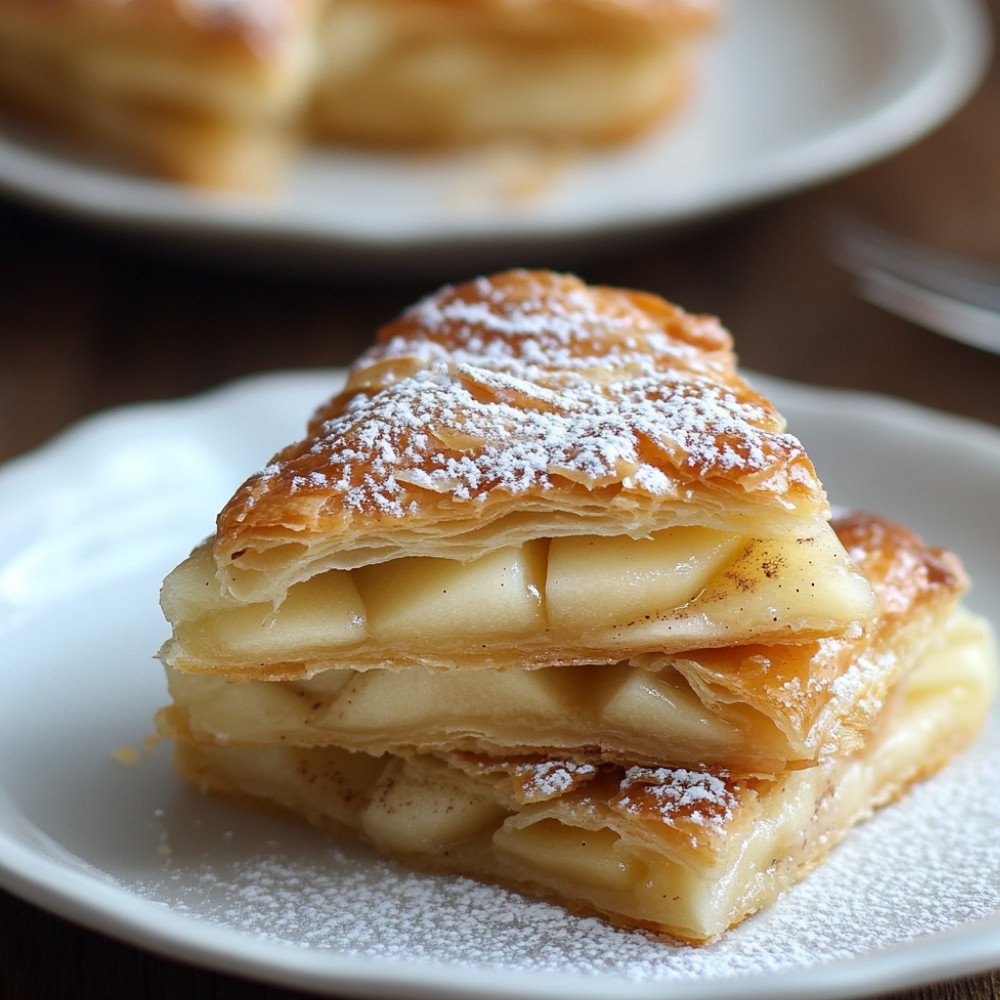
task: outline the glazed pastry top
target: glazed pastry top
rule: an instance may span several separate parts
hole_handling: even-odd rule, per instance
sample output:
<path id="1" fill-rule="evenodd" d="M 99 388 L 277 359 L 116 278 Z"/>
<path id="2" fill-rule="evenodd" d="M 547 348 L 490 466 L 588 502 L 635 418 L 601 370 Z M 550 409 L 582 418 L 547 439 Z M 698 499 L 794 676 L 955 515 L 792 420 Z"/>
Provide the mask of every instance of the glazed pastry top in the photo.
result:
<path id="1" fill-rule="evenodd" d="M 546 272 L 513 271 L 440 290 L 382 329 L 377 344 L 353 366 L 343 390 L 316 413 L 303 440 L 285 449 L 240 488 L 219 517 L 215 554 L 221 570 L 237 576 L 243 568 L 280 572 L 280 564 L 295 562 L 309 574 L 417 554 L 466 558 L 529 539 L 581 533 L 643 537 L 663 528 L 692 524 L 748 534 L 804 533 L 829 515 L 825 495 L 802 444 L 787 432 L 780 413 L 738 373 L 729 335 L 713 318 L 694 316 L 652 295 L 587 285 L 573 277 Z"/>

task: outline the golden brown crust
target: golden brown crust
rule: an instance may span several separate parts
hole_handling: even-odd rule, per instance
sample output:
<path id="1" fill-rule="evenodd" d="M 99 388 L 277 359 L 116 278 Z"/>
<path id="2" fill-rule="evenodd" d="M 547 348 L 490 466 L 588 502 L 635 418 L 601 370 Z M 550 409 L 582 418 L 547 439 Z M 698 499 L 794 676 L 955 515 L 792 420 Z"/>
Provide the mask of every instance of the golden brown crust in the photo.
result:
<path id="1" fill-rule="evenodd" d="M 513 271 L 440 290 L 381 331 L 379 342 L 356 363 L 343 390 L 317 413 L 304 440 L 285 449 L 240 488 L 219 516 L 215 553 L 221 572 L 234 593 L 259 593 L 241 570 L 267 570 L 281 585 L 330 567 L 349 568 L 409 554 L 463 557 L 528 539 L 584 532 L 642 537 L 662 528 L 691 523 L 750 534 L 800 530 L 827 515 L 826 497 L 801 443 L 786 432 L 783 417 L 738 374 L 729 336 L 714 319 L 688 314 L 654 296 L 586 285 L 574 277 L 546 272 Z"/>
<path id="2" fill-rule="evenodd" d="M 910 615 L 914 609 L 935 601 L 940 594 L 961 594 L 969 587 L 969 580 L 957 555 L 946 549 L 928 546 L 908 527 L 864 510 L 838 514 L 836 521 L 836 530 L 845 547 L 869 578 L 878 580 L 877 592 L 880 604 L 880 615 L 883 620 L 900 620 Z"/>
<path id="3" fill-rule="evenodd" d="M 333 42 L 320 66 L 308 123 L 321 139 L 387 147 L 450 148 L 492 143 L 514 144 L 525 154 L 569 149 L 623 141 L 665 119 L 687 98 L 694 73 L 692 42 L 715 23 L 714 3 L 664 0 L 512 0 L 351 0 L 330 10 L 328 40 L 338 33 L 336 23 L 351 29 L 364 24 L 367 60 L 350 51 L 339 55 Z"/>

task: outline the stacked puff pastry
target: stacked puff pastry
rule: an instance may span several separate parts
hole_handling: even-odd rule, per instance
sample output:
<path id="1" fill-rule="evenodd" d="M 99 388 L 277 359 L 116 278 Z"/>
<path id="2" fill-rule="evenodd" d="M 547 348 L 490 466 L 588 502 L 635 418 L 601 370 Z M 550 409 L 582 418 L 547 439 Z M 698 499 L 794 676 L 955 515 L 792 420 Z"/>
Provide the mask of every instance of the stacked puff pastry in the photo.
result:
<path id="1" fill-rule="evenodd" d="M 712 319 L 690 315 L 652 295 L 586 285 L 571 276 L 517 270 L 442 290 L 404 313 L 353 366 L 342 391 L 315 413 L 305 436 L 240 487 L 218 518 L 217 532 L 168 576 L 161 601 L 173 633 L 161 651 L 173 702 L 158 715 L 182 775 L 203 789 L 290 811 L 326 829 L 349 832 L 415 868 L 468 875 L 692 943 L 715 939 L 809 871 L 854 823 L 944 763 L 980 726 L 995 680 L 990 630 L 959 604 L 968 583 L 958 559 L 877 515 L 854 513 L 833 517 L 811 461 L 772 404 L 737 374 L 730 336 Z"/>
<path id="2" fill-rule="evenodd" d="M 440 147 L 511 139 L 587 145 L 623 140 L 651 127 L 684 101 L 691 76 L 692 44 L 716 23 L 713 0 L 384 0 L 0 0 L 0 102 L 89 142 L 114 160 L 183 182 L 217 188 L 266 189 L 279 183 L 289 156 L 300 142 L 325 141 L 393 147 Z"/>

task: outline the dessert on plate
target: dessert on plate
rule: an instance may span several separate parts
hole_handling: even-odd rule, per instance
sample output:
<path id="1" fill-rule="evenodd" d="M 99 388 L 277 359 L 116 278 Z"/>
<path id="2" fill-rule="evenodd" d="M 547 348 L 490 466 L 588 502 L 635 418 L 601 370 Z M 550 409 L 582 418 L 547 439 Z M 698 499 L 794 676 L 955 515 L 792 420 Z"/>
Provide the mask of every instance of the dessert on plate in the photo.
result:
<path id="1" fill-rule="evenodd" d="M 620 141 L 652 127 L 683 103 L 692 80 L 692 44 L 712 28 L 718 15 L 711 0 L 316 0 L 0 0 L 0 103 L 90 145 L 113 161 L 194 185 L 227 189 L 268 189 L 278 183 L 295 149 L 308 142 L 354 143 L 369 146 L 439 148 L 501 139 L 585 145 Z"/>
<path id="2" fill-rule="evenodd" d="M 738 373 L 730 335 L 712 317 L 694 316 L 650 294 L 587 285 L 568 274 L 512 271 L 439 290 L 386 326 L 296 441 L 240 486 L 218 516 L 216 532 L 167 576 L 160 600 L 172 632 L 160 651 L 172 700 L 158 715 L 159 730 L 175 741 L 177 770 L 200 788 L 291 812 L 325 828 L 345 832 L 418 869 L 469 875 L 684 941 L 711 941 L 808 873 L 853 824 L 943 764 L 981 725 L 995 680 L 991 630 L 961 604 L 969 583 L 958 558 L 881 515 L 831 510 L 814 466 L 776 408 Z"/>

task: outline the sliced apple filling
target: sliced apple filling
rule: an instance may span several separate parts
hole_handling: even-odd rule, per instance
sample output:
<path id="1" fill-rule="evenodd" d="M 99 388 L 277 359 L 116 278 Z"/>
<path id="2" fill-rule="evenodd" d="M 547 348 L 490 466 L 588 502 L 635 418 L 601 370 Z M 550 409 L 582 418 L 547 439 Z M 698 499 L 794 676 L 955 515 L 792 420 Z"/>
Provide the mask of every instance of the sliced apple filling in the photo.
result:
<path id="1" fill-rule="evenodd" d="M 534 669 L 440 670 L 419 666 L 388 670 L 331 669 L 299 681 L 242 681 L 166 668 L 171 704 L 159 713 L 158 725 L 165 736 L 206 743 L 256 745 L 280 742 L 311 747 L 335 745 L 372 754 L 464 751 L 497 756 L 538 753 L 633 763 L 690 763 L 726 767 L 732 774 L 765 775 L 816 763 L 822 756 L 860 746 L 896 678 L 921 657 L 932 635 L 955 628 L 952 598 L 946 597 L 921 610 L 914 604 L 904 624 L 884 620 L 870 633 L 855 639 L 720 651 L 710 650 L 608 665 L 588 665 Z"/>
<path id="2" fill-rule="evenodd" d="M 390 645 L 416 643 L 432 648 L 453 638 L 463 642 L 527 636 L 545 630 L 546 542 L 536 541 L 517 547 L 502 548 L 467 563 L 447 559 L 410 557 L 347 571 L 353 577 L 367 609 L 369 634 L 377 643 Z"/>
<path id="3" fill-rule="evenodd" d="M 506 754 L 538 752 L 588 754 L 626 761 L 658 761 L 692 759 L 767 773 L 786 767 L 789 759 L 812 757 L 812 748 L 795 744 L 762 713 L 738 706 L 710 712 L 676 670 L 649 671 L 618 664 L 543 668 L 532 670 L 439 671 L 417 666 L 393 671 L 333 669 L 303 681 L 232 681 L 212 675 L 167 670 L 172 705 L 161 711 L 158 722 L 163 733 L 203 742 L 253 744 L 285 741 L 302 746 L 339 745 L 372 753 L 453 750 Z"/>
<path id="4" fill-rule="evenodd" d="M 832 529 L 826 526 L 812 538 L 751 539 L 698 527 L 671 528 L 646 539 L 592 536 L 539 540 L 499 549 L 469 562 L 427 557 L 402 558 L 354 569 L 328 571 L 291 587 L 282 604 L 241 604 L 220 589 L 209 543 L 199 548 L 166 579 L 160 601 L 175 630 L 163 653 L 166 662 L 191 671 L 247 672 L 258 677 L 305 676 L 338 664 L 359 668 L 408 665 L 531 666 L 619 661 L 633 654 L 783 638 L 797 641 L 844 630 L 846 622 L 857 630 L 875 615 L 875 603 L 869 584 L 853 564 Z"/>
<path id="5" fill-rule="evenodd" d="M 917 663 L 934 636 L 947 630 L 967 581 L 959 562 L 947 552 L 927 548 L 907 530 L 864 515 L 838 517 L 833 526 L 884 610 L 872 625 L 854 634 L 789 643 L 753 644 L 638 654 L 618 661 L 520 668 L 517 663 L 468 669 L 412 663 L 387 669 L 352 666 L 353 655 L 368 641 L 368 624 L 408 606 L 385 593 L 350 587 L 358 572 L 326 574 L 311 585 L 316 593 L 321 585 L 351 611 L 362 643 L 347 647 L 340 662 L 306 676 L 264 680 L 245 670 L 191 671 L 167 665 L 171 704 L 159 714 L 163 734 L 201 742 L 248 744 L 283 742 L 303 746 L 337 745 L 370 753 L 463 752 L 502 756 L 536 753 L 620 762 L 724 766 L 733 774 L 770 775 L 859 747 L 893 684 Z M 544 622 L 554 588 L 543 577 L 566 563 L 554 543 L 537 542 L 520 548 L 500 550 L 470 566 L 448 560 L 401 560 L 387 568 L 418 609 L 398 613 L 428 644 L 438 623 L 427 602 L 456 600 L 465 627 L 475 628 L 477 607 L 485 624 L 480 637 L 467 636 L 469 647 L 478 650 L 491 641 L 492 622 L 514 618 L 501 601 L 488 602 L 495 591 Z M 209 576 L 211 560 L 203 553 L 180 568 L 170 582 L 174 612 L 198 617 L 197 603 L 190 596 L 210 588 L 215 615 L 224 622 L 252 614 L 221 595 Z M 630 601 L 629 580 L 657 579 L 657 564 L 646 559 L 651 549 L 662 553 L 662 544 L 629 543 L 623 560 L 597 560 L 597 580 Z M 304 637 L 324 634 L 322 607 L 309 616 L 302 609 L 302 589 L 289 595 L 285 625 Z M 429 562 L 439 571 L 430 595 L 400 584 L 398 578 Z M 738 577 L 751 545 L 738 544 L 728 565 L 707 572 Z M 257 646 L 271 671 L 282 652 Z M 611 549 L 601 540 L 584 551 Z M 258 607 L 254 614 L 273 615 L 271 608 Z M 701 593 L 712 594 L 718 584 L 712 581 Z M 795 546 L 796 555 L 814 546 Z"/>

